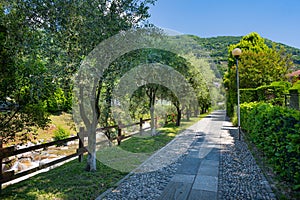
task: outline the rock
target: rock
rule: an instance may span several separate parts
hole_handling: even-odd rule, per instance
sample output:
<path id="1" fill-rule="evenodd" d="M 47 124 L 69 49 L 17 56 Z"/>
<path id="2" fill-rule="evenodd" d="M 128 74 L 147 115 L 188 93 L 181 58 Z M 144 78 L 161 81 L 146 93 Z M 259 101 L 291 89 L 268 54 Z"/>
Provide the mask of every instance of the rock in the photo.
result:
<path id="1" fill-rule="evenodd" d="M 69 149 L 68 146 L 64 146 L 59 148 L 61 149 L 59 150 L 68 150 Z"/>
<path id="2" fill-rule="evenodd" d="M 28 152 L 21 154 L 17 155 L 19 159 L 26 158 L 32 158 L 32 152 Z"/>
<path id="3" fill-rule="evenodd" d="M 32 157 L 32 161 L 39 161 L 41 159 L 41 155 L 39 153 L 33 152 L 32 155 L 31 159 Z"/>
<path id="4" fill-rule="evenodd" d="M 59 158 L 59 156 L 54 154 L 49 154 L 48 157 L 48 159 L 54 159 Z"/>

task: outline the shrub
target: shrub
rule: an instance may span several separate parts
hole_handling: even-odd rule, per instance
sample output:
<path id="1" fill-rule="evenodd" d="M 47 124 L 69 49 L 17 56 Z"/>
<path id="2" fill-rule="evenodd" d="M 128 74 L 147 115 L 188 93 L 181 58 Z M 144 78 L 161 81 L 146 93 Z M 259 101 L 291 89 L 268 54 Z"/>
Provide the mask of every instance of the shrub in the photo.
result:
<path id="1" fill-rule="evenodd" d="M 284 105 L 285 101 L 285 95 L 287 92 L 287 91 L 284 85 L 271 85 L 267 86 L 262 86 L 257 88 L 257 101 L 270 103 L 274 105 Z"/>
<path id="2" fill-rule="evenodd" d="M 249 89 L 240 89 L 240 99 L 241 103 L 244 103 L 257 101 L 258 97 L 257 96 L 257 90 L 252 88 L 247 88 Z"/>
<path id="3" fill-rule="evenodd" d="M 269 85 L 263 86 L 261 86 L 257 88 L 248 88 L 240 89 L 240 103 L 259 102 L 263 102 L 270 103 L 274 105 L 285 105 L 285 96 L 289 91 L 290 86 L 291 88 L 291 84 L 288 82 L 283 81 L 279 81 L 277 82 L 273 82 Z M 236 100 L 237 98 L 236 94 L 234 95 L 230 94 L 232 95 L 227 94 L 227 103 L 226 101 L 227 109 L 227 113 L 230 118 L 234 115 L 233 109 L 236 104 Z M 299 84 L 300 86 L 300 81 Z"/>
<path id="4" fill-rule="evenodd" d="M 56 141 L 65 139 L 69 137 L 70 135 L 70 133 L 61 127 L 57 127 L 59 128 L 54 132 L 54 140 Z"/>
<path id="5" fill-rule="evenodd" d="M 299 187 L 300 183 L 300 113 L 299 111 L 280 106 L 276 106 L 266 103 L 245 103 L 241 105 L 241 125 L 246 134 L 248 139 L 254 143 L 264 154 L 267 158 L 269 163 L 273 166 L 274 171 L 284 180 L 289 181 L 294 184 L 295 188 Z"/>
<path id="6" fill-rule="evenodd" d="M 300 80 L 298 80 L 298 81 L 294 83 L 291 89 L 298 90 L 300 93 Z"/>
<path id="7" fill-rule="evenodd" d="M 52 113 L 56 113 L 62 111 L 67 111 L 71 109 L 72 101 L 72 99 L 69 93 L 67 96 L 64 91 L 60 88 L 56 88 L 58 89 L 48 98 L 46 102 L 47 104 L 47 108 L 48 112 Z"/>

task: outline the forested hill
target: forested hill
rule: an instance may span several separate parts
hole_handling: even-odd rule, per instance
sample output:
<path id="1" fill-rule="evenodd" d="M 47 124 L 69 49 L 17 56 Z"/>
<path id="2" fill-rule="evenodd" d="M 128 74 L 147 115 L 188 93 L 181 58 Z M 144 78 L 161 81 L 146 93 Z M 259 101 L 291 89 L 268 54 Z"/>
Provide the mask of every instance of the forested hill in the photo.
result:
<path id="1" fill-rule="evenodd" d="M 229 45 L 238 43 L 242 38 L 242 36 L 222 36 L 207 38 L 201 38 L 197 36 L 192 35 L 188 35 L 195 40 L 202 46 L 209 51 L 211 56 L 218 68 L 222 76 L 227 69 L 227 64 L 228 50 L 227 48 Z M 286 50 L 288 54 L 289 52 L 292 56 L 293 61 L 295 65 L 295 69 L 292 70 L 299 70 L 300 68 L 300 49 L 295 48 L 284 44 L 278 43 L 275 42 L 276 46 L 278 46 L 278 47 L 282 45 Z M 275 43 L 269 39 L 265 39 L 265 43 L 270 47 L 272 47 L 272 43 Z"/>

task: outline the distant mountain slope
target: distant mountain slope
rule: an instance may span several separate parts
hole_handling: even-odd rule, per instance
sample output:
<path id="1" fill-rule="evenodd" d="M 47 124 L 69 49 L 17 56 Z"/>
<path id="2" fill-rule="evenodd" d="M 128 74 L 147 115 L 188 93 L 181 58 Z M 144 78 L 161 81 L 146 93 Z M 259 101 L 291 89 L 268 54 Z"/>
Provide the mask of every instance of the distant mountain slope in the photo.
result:
<path id="1" fill-rule="evenodd" d="M 223 36 L 207 38 L 201 38 L 197 36 L 191 35 L 187 35 L 192 38 L 196 41 L 202 46 L 209 51 L 210 51 L 210 55 L 214 61 L 222 77 L 227 69 L 228 45 L 229 47 L 229 45 L 238 43 L 242 38 L 242 36 Z M 292 70 L 296 70 L 300 69 L 300 49 L 295 48 L 284 44 L 274 42 L 278 46 L 283 45 L 288 53 L 290 53 L 292 56 L 293 61 L 296 67 Z M 273 47 L 272 46 L 273 41 L 270 40 L 265 38 L 265 42 L 269 47 Z"/>

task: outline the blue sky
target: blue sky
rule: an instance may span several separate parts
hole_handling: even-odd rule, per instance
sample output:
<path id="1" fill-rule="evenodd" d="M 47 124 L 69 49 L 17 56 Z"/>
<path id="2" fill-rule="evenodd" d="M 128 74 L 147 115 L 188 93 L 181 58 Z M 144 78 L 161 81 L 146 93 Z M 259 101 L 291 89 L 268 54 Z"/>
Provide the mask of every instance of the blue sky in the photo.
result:
<path id="1" fill-rule="evenodd" d="M 174 30 L 186 34 L 193 34 L 202 37 L 227 36 L 242 36 L 252 32 L 257 32 L 263 37 L 295 47 L 300 48 L 300 0 L 158 0 L 155 6 L 150 7 L 150 12 L 151 16 L 149 21 L 157 26 Z"/>

